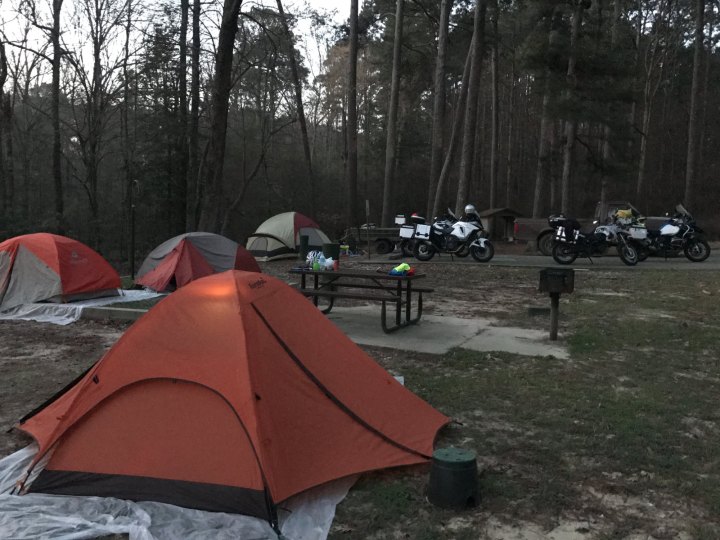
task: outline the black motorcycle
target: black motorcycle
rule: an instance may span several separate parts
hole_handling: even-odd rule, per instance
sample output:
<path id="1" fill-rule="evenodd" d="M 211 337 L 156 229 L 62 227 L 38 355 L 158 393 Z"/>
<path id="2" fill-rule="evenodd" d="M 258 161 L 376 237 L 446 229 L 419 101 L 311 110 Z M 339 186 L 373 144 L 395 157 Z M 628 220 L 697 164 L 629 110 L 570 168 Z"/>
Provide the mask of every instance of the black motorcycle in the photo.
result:
<path id="1" fill-rule="evenodd" d="M 475 216 L 470 216 L 459 220 L 449 208 L 447 214 L 438 218 L 430 225 L 417 225 L 414 239 L 415 243 L 413 254 L 420 261 L 430 261 L 436 253 L 445 253 L 460 257 L 471 255 L 477 262 L 489 262 L 494 255 L 494 246 L 490 242 L 479 218 Z"/>
<path id="2" fill-rule="evenodd" d="M 710 246 L 702 236 L 704 232 L 697 225 L 693 217 L 682 204 L 678 204 L 674 215 L 657 230 L 648 230 L 644 238 L 635 238 L 634 242 L 639 252 L 641 260 L 652 254 L 666 257 L 674 257 L 683 254 L 692 262 L 703 262 L 710 256 Z"/>
<path id="3" fill-rule="evenodd" d="M 586 257 L 592 262 L 592 256 L 600 256 L 606 253 L 610 244 L 608 231 L 600 227 L 590 233 L 582 233 L 580 224 L 576 219 L 566 217 L 562 215 L 553 215 L 548 218 L 549 225 L 555 230 L 552 257 L 559 264 L 571 264 L 579 257 Z M 637 265 L 638 259 L 638 252 L 628 239 L 628 234 L 620 230 L 617 234 L 617 250 L 620 258 L 624 264 L 631 266 Z"/>

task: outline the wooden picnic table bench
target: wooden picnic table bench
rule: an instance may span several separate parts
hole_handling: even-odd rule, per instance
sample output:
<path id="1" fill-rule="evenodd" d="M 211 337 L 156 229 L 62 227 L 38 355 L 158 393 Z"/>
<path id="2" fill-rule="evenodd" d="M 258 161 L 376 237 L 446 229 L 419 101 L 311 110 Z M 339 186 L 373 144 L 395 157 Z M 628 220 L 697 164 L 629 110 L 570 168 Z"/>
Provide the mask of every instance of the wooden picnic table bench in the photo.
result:
<path id="1" fill-rule="evenodd" d="M 355 270 L 323 271 L 300 267 L 291 269 L 289 273 L 300 276 L 299 292 L 306 296 L 325 313 L 330 313 L 336 299 L 350 299 L 381 302 L 381 324 L 384 332 L 389 333 L 419 321 L 422 315 L 422 305 L 423 293 L 431 293 L 434 289 L 418 287 L 413 283 L 417 280 L 423 278 L 425 274 L 403 275 L 393 275 L 377 271 Z M 395 304 L 395 318 L 394 325 L 388 327 L 387 318 L 387 303 Z M 323 308 L 318 305 L 320 297 L 328 300 L 327 306 Z M 416 299 L 415 313 L 413 316 L 413 303 Z"/>

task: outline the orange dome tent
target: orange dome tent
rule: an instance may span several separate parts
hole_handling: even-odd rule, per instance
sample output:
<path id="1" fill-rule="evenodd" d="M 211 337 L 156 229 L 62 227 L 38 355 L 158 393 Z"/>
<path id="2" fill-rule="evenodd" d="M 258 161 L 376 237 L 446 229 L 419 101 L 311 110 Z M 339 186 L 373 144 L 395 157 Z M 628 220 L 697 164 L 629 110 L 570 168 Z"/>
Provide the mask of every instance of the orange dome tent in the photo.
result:
<path id="1" fill-rule="evenodd" d="M 155 248 L 146 258 L 139 270 L 136 283 L 157 291 L 174 290 L 202 277 L 221 272 L 234 269 L 256 272 L 262 272 L 255 259 L 246 249 L 235 242 L 221 235 L 205 232 L 193 232 L 179 235 L 164 242 Z"/>
<path id="2" fill-rule="evenodd" d="M 109 352 L 74 386 L 17 427 L 35 438 L 40 447 L 33 464 L 50 455 L 47 465 L 29 487 L 29 491 L 60 494 L 110 496 L 134 500 L 154 500 L 197 509 L 247 514 L 267 519 L 277 528 L 275 505 L 300 492 L 335 479 L 376 469 L 421 463 L 430 459 L 436 434 L 449 420 L 400 384 L 350 340 L 311 303 L 284 282 L 263 274 L 230 271 L 197 280 L 166 298 L 130 328 Z"/>
<path id="3" fill-rule="evenodd" d="M 121 282 L 118 274 L 102 256 L 81 242 L 62 236 L 46 233 L 35 233 L 12 238 L 0 243 L 0 310 L 6 310 L 21 304 L 44 301 L 55 301 L 62 302 L 106 296 L 117 295 Z"/>

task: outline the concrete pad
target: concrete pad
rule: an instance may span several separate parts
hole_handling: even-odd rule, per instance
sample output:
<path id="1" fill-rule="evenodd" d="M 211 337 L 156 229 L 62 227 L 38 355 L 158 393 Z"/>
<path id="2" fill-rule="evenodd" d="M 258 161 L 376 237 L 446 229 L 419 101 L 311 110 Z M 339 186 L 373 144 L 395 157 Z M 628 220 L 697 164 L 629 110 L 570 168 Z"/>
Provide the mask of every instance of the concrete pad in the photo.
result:
<path id="1" fill-rule="evenodd" d="M 364 306 L 360 307 L 335 307 L 327 317 L 355 342 L 361 345 L 384 347 L 433 354 L 444 354 L 453 348 L 458 347 L 479 351 L 497 351 L 532 356 L 553 356 L 563 359 L 570 357 L 565 348 L 560 344 L 548 341 L 548 332 L 518 328 L 491 326 L 496 322 L 491 319 L 469 319 L 447 316 L 424 315 L 418 323 L 389 334 L 383 333 L 380 322 L 380 312 L 377 306 Z"/>
<path id="2" fill-rule="evenodd" d="M 361 345 L 374 346 L 432 354 L 444 354 L 456 347 L 485 352 L 497 351 L 530 356 L 553 356 L 564 359 L 569 357 L 566 349 L 560 343 L 548 341 L 548 332 L 520 328 L 491 326 L 497 321 L 483 318 L 468 319 L 448 316 L 424 315 L 418 323 L 389 334 L 383 332 L 380 321 L 380 310 L 377 305 L 353 307 L 334 307 L 328 318 L 356 343 Z M 81 317 L 92 319 L 110 319 L 134 321 L 144 314 L 146 310 L 112 307 L 84 308 Z"/>
<path id="3" fill-rule="evenodd" d="M 363 306 L 361 307 L 335 307 L 327 317 L 357 344 L 408 350 L 432 354 L 444 354 L 452 348 L 460 345 L 475 335 L 493 321 L 484 319 L 465 319 L 424 315 L 418 323 L 398 330 L 390 334 L 385 334 L 381 327 L 379 306 Z"/>
<path id="4" fill-rule="evenodd" d="M 566 349 L 561 344 L 549 341 L 549 332 L 536 330 L 508 327 L 490 327 L 462 344 L 461 347 L 477 351 L 500 351 L 529 356 L 553 356 L 560 359 L 568 359 L 569 355 Z"/>

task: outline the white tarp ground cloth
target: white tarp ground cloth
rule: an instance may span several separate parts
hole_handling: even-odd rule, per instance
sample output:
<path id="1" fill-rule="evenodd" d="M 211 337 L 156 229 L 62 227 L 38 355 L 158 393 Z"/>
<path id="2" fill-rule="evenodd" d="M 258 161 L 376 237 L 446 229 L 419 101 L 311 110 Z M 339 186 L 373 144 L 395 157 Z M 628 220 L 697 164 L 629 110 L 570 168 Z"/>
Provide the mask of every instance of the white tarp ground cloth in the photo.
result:
<path id="1" fill-rule="evenodd" d="M 130 302 L 154 298 L 162 295 L 156 292 L 148 290 L 122 290 L 120 295 L 77 301 L 70 303 L 32 303 L 20 305 L 0 313 L 0 320 L 26 320 L 51 323 L 59 325 L 68 325 L 80 319 L 83 308 L 88 307 L 95 307 L 124 302 Z"/>
<path id="2" fill-rule="evenodd" d="M 246 516 L 199 511 L 156 502 L 134 502 L 111 498 L 29 494 L 21 496 L 9 494 L 37 451 L 37 446 L 33 444 L 0 460 L 0 538 L 25 539 L 51 538 L 55 540 L 76 540 L 112 534 L 129 534 L 130 540 L 227 539 L 257 540 L 278 538 L 268 523 L 263 520 Z M 289 540 L 326 540 L 333 519 L 336 506 L 347 494 L 356 478 L 352 477 L 335 481 L 303 493 L 285 502 L 279 510 L 280 527 L 283 537 Z"/>

